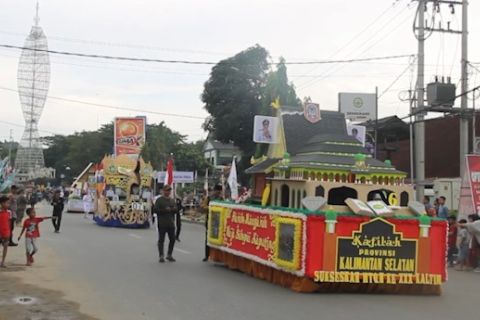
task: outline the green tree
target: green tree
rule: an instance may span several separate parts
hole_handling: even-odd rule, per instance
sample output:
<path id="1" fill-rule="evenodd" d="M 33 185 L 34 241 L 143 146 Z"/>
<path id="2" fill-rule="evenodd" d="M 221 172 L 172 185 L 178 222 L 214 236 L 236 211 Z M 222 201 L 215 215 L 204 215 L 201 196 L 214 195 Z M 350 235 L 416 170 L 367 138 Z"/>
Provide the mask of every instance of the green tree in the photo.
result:
<path id="1" fill-rule="evenodd" d="M 255 149 L 255 145 L 252 140 L 253 122 L 255 114 L 260 114 L 265 84 L 269 65 L 267 59 L 269 54 L 263 47 L 256 45 L 229 58 L 221 61 L 213 67 L 209 80 L 205 83 L 203 93 L 201 97 L 210 116 L 204 125 L 205 129 L 213 134 L 214 138 L 224 143 L 232 142 L 241 149 L 246 160 L 252 155 Z"/>
<path id="2" fill-rule="evenodd" d="M 161 123 L 147 126 L 146 141 L 141 154 L 145 161 L 150 162 L 155 170 L 164 170 L 166 166 L 167 161 L 172 153 L 175 154 L 178 149 L 178 145 L 184 143 L 185 137 L 179 133 L 167 127 L 163 121 Z"/>
<path id="3" fill-rule="evenodd" d="M 302 101 L 297 97 L 294 85 L 288 80 L 287 69 L 284 58 L 280 58 L 279 62 L 276 66 L 276 70 L 269 72 L 264 90 L 263 101 L 263 110 L 262 114 L 267 115 L 273 115 L 271 105 L 272 101 L 279 99 L 282 107 L 286 107 L 290 110 L 302 111 Z"/>

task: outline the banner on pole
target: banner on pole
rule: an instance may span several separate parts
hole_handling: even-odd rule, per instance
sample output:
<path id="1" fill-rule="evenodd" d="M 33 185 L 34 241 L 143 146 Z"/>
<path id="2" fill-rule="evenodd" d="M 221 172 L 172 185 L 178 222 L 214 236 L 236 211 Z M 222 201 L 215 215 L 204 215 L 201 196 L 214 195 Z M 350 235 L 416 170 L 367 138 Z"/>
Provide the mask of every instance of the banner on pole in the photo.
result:
<path id="1" fill-rule="evenodd" d="M 145 144 L 146 132 L 146 117 L 135 117 L 133 118 L 115 118 L 114 125 L 114 152 L 115 156 L 123 154 L 134 155 L 139 155 L 144 144 Z"/>
<path id="2" fill-rule="evenodd" d="M 173 174 L 173 181 L 176 183 L 193 183 L 194 181 L 194 172 L 178 171 L 174 171 Z M 161 171 L 156 173 L 156 178 L 159 183 L 165 183 L 166 173 L 165 171 Z"/>
<path id="3" fill-rule="evenodd" d="M 469 213 L 478 213 L 480 210 L 480 155 L 466 155 L 468 177 L 471 194 L 471 197 L 474 211 Z"/>
<path id="4" fill-rule="evenodd" d="M 376 108 L 376 94 L 364 93 L 339 93 L 339 111 L 345 115 L 345 118 L 353 122 L 373 120 L 377 119 Z"/>

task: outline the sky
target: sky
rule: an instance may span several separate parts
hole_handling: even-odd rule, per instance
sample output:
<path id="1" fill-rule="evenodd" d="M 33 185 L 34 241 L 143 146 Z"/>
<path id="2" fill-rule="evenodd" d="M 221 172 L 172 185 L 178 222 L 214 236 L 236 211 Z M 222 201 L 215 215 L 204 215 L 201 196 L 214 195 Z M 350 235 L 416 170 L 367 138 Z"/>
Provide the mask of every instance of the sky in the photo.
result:
<path id="1" fill-rule="evenodd" d="M 218 62 L 258 43 L 269 51 L 273 63 L 283 56 L 287 62 L 349 59 L 416 54 L 417 44 L 411 28 L 417 4 L 408 0 L 340 0 L 336 1 L 310 0 L 287 1 L 283 0 L 185 0 L 167 1 L 147 0 L 125 1 L 121 0 L 83 1 L 43 0 L 40 4 L 40 25 L 47 36 L 50 50 L 143 58 Z M 149 123 L 165 122 L 167 126 L 185 135 L 189 142 L 207 138 L 201 126 L 207 114 L 200 99 L 204 83 L 208 78 L 212 66 L 129 62 L 51 55 L 51 79 L 49 93 L 39 124 L 40 135 L 69 134 L 85 130 L 94 130 L 118 116 L 146 115 Z M 410 106 L 405 100 L 405 91 L 415 84 L 416 68 L 410 57 L 348 64 L 288 65 L 288 75 L 301 98 L 308 96 L 324 110 L 338 110 L 338 92 L 373 92 L 379 87 L 379 117 L 394 115 L 406 116 Z M 17 70 L 20 50 L 0 48 L 0 140 L 8 140 L 11 131 L 16 142 L 22 137 L 24 123 L 17 91 Z M 426 83 L 432 81 L 435 75 L 452 77 L 454 83 L 459 83 L 460 35 L 434 34 L 426 42 Z M 36 0 L 0 0 L 0 44 L 22 46 L 32 26 Z M 469 1 L 469 61 L 480 62 L 480 43 L 472 40 L 480 38 L 480 20 L 474 18 L 474 12 L 480 12 L 480 2 Z M 452 30 L 461 27 L 461 7 L 457 6 L 454 16 L 444 4 L 435 18 L 445 26 L 449 20 Z M 478 85 L 480 70 L 472 70 L 470 86 Z M 56 99 L 60 98 L 115 107 L 110 108 Z M 189 115 L 197 118 L 178 117 L 165 114 Z"/>

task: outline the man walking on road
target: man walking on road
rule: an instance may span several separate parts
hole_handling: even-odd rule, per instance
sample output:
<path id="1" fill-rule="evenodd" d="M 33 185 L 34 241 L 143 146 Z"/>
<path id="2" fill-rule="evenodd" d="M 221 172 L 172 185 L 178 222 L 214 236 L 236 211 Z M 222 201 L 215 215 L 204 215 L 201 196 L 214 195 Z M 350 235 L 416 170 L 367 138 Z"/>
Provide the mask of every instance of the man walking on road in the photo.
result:
<path id="1" fill-rule="evenodd" d="M 177 261 L 172 257 L 175 241 L 175 214 L 178 214 L 178 211 L 176 203 L 174 199 L 170 197 L 171 192 L 172 188 L 170 185 L 165 185 L 162 190 L 163 191 L 162 195 L 155 201 L 154 208 L 154 212 L 157 216 L 158 236 L 158 240 L 159 262 L 161 263 L 165 262 L 164 250 L 165 234 L 168 234 L 169 242 L 167 255 L 166 259 L 171 262 Z"/>
<path id="2" fill-rule="evenodd" d="M 64 207 L 63 198 L 60 197 L 60 192 L 58 189 L 54 194 L 51 204 L 53 206 L 52 223 L 54 227 L 55 233 L 59 233 L 62 217 Z"/>

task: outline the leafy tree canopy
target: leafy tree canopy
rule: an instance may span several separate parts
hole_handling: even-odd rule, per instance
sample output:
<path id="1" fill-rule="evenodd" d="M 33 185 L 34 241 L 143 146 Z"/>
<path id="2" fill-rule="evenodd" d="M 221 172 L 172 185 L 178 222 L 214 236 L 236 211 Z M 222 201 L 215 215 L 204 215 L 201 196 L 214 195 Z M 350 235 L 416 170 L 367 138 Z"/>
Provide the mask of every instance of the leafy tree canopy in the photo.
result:
<path id="1" fill-rule="evenodd" d="M 229 58 L 221 61 L 213 67 L 209 80 L 205 83 L 203 93 L 201 97 L 210 116 L 203 128 L 214 134 L 214 138 L 224 143 L 232 142 L 241 149 L 244 155 L 253 154 L 256 145 L 252 142 L 253 120 L 254 116 L 260 113 L 268 69 L 268 53 L 263 47 L 256 45 Z"/>

